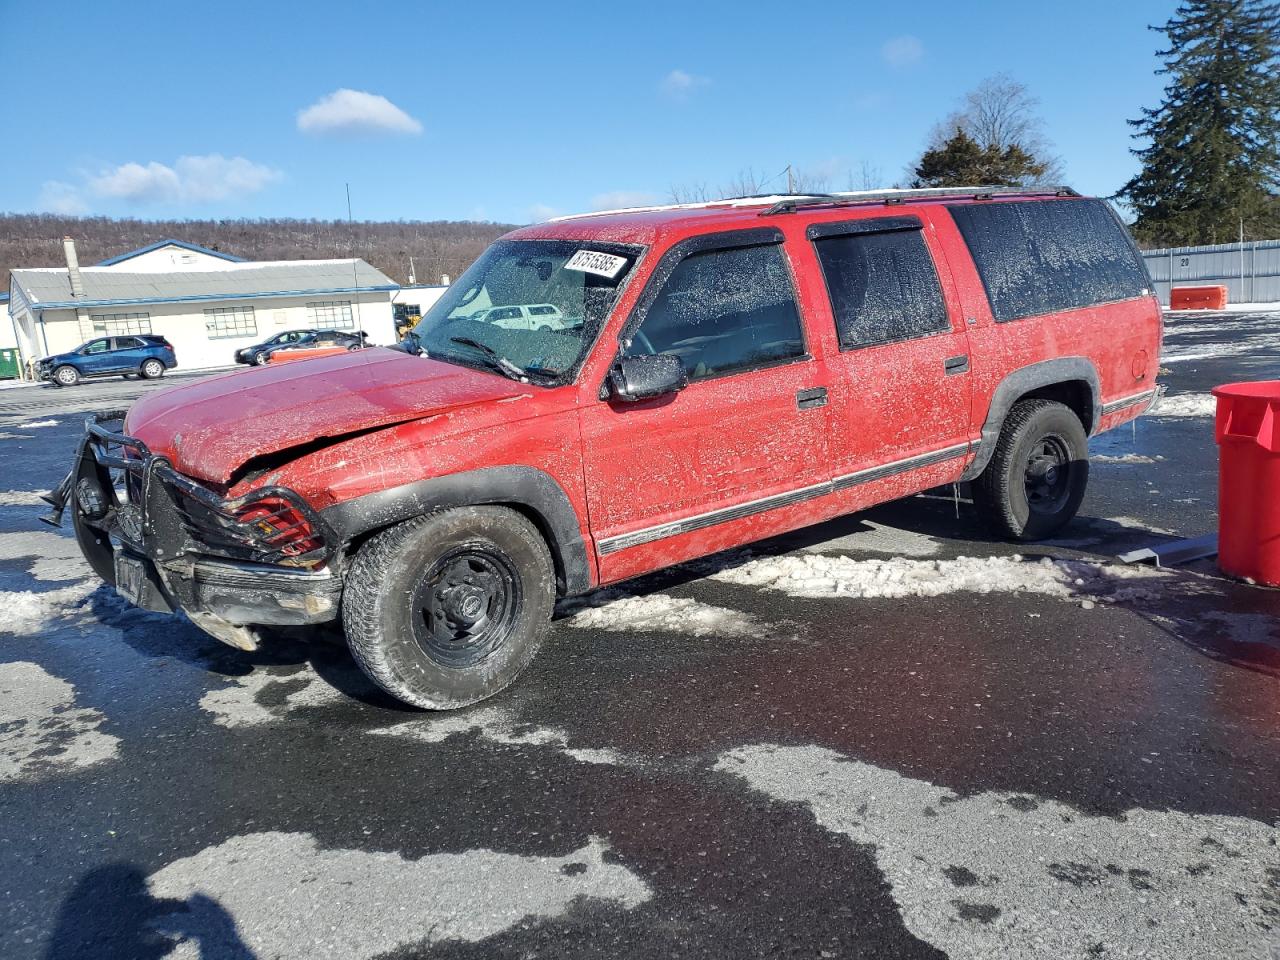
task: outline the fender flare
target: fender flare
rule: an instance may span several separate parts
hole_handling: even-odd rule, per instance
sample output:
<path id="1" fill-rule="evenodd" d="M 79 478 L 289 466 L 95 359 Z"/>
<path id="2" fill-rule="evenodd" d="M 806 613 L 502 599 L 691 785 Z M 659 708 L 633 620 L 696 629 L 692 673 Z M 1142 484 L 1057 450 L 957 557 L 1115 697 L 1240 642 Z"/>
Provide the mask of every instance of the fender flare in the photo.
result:
<path id="1" fill-rule="evenodd" d="M 1096 431 L 1101 413 L 1101 398 L 1100 380 L 1096 367 L 1087 357 L 1072 356 L 1055 358 L 1026 366 L 1011 372 L 998 384 L 992 396 L 974 459 L 961 477 L 962 481 L 973 480 L 983 472 L 992 457 L 1005 420 L 1012 406 L 1025 394 L 1034 390 L 1071 381 L 1085 383 L 1089 392 L 1090 413 L 1084 424 L 1086 434 L 1091 435 Z"/>
<path id="2" fill-rule="evenodd" d="M 363 534 L 415 517 L 452 507 L 505 504 L 521 507 L 533 514 L 533 519 L 546 539 L 555 566 L 561 594 L 572 595 L 588 592 L 593 586 L 588 553 L 575 512 L 566 492 L 553 477 L 539 469 L 526 466 L 502 466 L 475 470 L 417 481 L 359 497 L 327 507 L 319 513 L 343 544 Z"/>

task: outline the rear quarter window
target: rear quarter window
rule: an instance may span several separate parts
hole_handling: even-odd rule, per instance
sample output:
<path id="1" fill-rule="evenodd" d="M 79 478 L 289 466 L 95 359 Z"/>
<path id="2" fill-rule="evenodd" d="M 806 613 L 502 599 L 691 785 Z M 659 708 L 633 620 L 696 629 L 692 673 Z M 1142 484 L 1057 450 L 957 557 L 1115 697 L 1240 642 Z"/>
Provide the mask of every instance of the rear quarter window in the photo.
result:
<path id="1" fill-rule="evenodd" d="M 970 251 L 986 291 L 995 320 L 1001 322 L 1142 296 L 1149 292 L 1150 283 L 1146 268 L 1122 225 L 1103 201 L 1094 199 L 990 202 L 948 207 Z"/>

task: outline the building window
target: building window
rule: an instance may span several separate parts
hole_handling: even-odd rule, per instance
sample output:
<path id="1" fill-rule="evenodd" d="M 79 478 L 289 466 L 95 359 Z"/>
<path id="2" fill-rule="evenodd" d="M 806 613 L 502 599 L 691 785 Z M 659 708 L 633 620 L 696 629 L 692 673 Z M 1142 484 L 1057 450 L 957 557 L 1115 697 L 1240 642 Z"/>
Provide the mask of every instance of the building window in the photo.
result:
<path id="1" fill-rule="evenodd" d="M 252 305 L 204 309 L 206 330 L 209 339 L 219 339 L 252 336 L 257 334 L 256 320 Z"/>
<path id="2" fill-rule="evenodd" d="M 94 333 L 108 335 L 148 334 L 151 330 L 149 313 L 92 314 L 91 319 Z"/>
<path id="3" fill-rule="evenodd" d="M 325 329 L 353 329 L 355 325 L 350 301 L 322 301 L 307 303 L 308 319 L 310 324 L 316 328 Z"/>

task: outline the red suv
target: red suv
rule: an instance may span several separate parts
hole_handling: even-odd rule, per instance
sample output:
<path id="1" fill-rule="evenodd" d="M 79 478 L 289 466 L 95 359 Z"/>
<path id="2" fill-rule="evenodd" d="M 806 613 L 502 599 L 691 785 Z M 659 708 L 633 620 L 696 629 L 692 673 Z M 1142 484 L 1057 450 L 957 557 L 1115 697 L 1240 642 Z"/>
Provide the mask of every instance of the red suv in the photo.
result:
<path id="1" fill-rule="evenodd" d="M 373 680 L 398 698 L 430 709 L 461 707 L 501 691 L 529 664 L 547 630 L 556 599 L 946 484 L 972 480 L 973 498 L 997 532 L 1019 541 L 1047 537 L 1074 516 L 1088 481 L 1087 438 L 1141 415 L 1154 399 L 1162 320 L 1142 259 L 1107 204 L 1066 191 L 976 189 L 754 199 L 581 216 L 519 229 L 496 242 L 441 298 L 402 345 L 223 375 L 149 395 L 128 411 L 91 418 L 73 470 L 53 496 L 56 523 L 68 503 L 80 546 L 97 573 L 147 609 L 180 609 L 213 636 L 249 650 L 261 642 L 260 625 L 318 624 L 340 618 L 354 657 Z M 490 322 L 496 308 L 553 304 L 561 323 L 537 327 Z"/>

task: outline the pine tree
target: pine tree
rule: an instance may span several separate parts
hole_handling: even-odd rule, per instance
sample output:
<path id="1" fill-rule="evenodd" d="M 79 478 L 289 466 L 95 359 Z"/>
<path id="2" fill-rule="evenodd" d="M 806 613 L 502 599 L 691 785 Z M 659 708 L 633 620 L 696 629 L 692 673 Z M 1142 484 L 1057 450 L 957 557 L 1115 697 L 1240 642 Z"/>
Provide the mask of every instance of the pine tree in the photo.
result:
<path id="1" fill-rule="evenodd" d="M 1157 52 L 1165 64 L 1159 72 L 1170 77 L 1160 106 L 1129 122 L 1146 146 L 1132 151 L 1142 162 L 1141 170 L 1116 194 L 1137 212 L 1134 232 L 1142 241 L 1173 244 L 1221 243 L 1236 238 L 1243 218 L 1246 231 L 1255 237 L 1271 234 L 1280 227 L 1276 195 L 1280 182 L 1280 4 L 1263 0 L 1185 0 L 1165 26 L 1152 28 L 1167 35 L 1168 49 Z"/>
<path id="2" fill-rule="evenodd" d="M 914 170 L 914 187 L 936 187 L 982 185 L 1020 186 L 1039 182 L 1045 174 L 1046 166 L 1017 144 L 1011 144 L 1002 148 L 995 144 L 983 146 L 957 126 L 954 135 L 940 145 L 925 151 Z"/>

